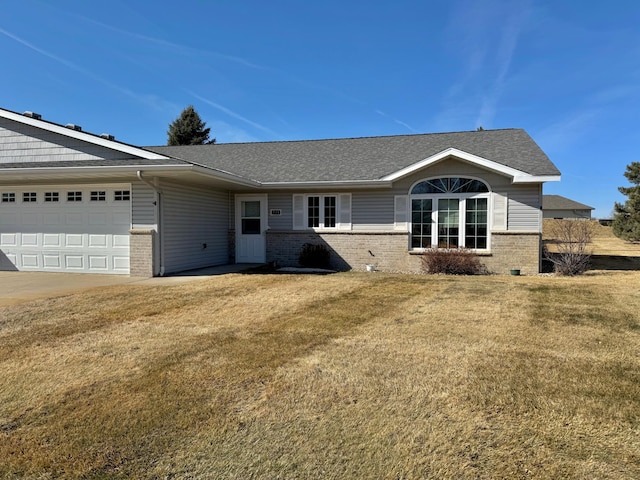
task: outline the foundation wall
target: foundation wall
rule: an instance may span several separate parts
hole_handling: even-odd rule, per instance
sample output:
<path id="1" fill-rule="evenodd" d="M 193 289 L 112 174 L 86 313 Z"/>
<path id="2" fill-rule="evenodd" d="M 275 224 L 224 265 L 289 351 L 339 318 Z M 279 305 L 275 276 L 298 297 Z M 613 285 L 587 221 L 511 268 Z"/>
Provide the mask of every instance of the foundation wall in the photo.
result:
<path id="1" fill-rule="evenodd" d="M 373 265 L 376 270 L 388 272 L 422 273 L 421 255 L 408 251 L 408 234 L 404 232 L 345 232 L 267 231 L 267 262 L 273 262 L 279 266 L 297 266 L 300 253 L 305 243 L 325 245 L 329 250 L 332 269 L 345 270 L 365 271 L 368 265 Z M 523 275 L 539 273 L 540 264 L 541 236 L 536 232 L 493 232 L 491 240 L 491 253 L 480 255 L 480 261 L 493 273 L 508 274 L 511 269 L 519 269 Z"/>

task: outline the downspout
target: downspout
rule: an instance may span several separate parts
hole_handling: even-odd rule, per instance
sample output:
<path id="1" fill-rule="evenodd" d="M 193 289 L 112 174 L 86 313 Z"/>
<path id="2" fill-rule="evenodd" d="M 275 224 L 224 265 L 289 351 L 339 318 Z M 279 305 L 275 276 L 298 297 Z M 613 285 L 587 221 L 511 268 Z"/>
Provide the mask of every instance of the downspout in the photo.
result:
<path id="1" fill-rule="evenodd" d="M 163 215 L 162 190 L 156 186 L 153 182 L 147 179 L 142 176 L 142 171 L 138 170 L 136 173 L 137 178 L 154 190 L 156 197 L 156 201 L 154 202 L 157 225 L 157 232 L 159 256 L 159 276 L 164 276 L 165 271 L 163 231 L 162 227 Z"/>

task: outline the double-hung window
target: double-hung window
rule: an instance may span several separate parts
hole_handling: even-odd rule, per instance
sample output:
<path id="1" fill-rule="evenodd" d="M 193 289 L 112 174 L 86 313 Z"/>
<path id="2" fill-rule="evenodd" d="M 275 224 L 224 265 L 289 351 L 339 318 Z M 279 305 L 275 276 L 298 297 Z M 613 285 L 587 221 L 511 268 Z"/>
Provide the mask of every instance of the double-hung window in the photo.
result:
<path id="1" fill-rule="evenodd" d="M 460 177 L 445 177 L 418 182 L 411 190 L 411 249 L 438 248 L 452 248 L 463 247 L 479 250 L 489 249 L 489 190 L 486 184 L 478 180 Z"/>

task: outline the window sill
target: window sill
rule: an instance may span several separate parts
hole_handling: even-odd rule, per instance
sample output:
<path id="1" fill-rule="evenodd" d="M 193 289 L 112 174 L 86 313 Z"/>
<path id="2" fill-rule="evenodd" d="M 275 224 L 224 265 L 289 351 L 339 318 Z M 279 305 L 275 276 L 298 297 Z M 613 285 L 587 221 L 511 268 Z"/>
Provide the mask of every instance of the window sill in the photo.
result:
<path id="1" fill-rule="evenodd" d="M 471 252 L 478 256 L 483 257 L 490 257 L 493 255 L 491 251 L 486 250 L 482 251 L 475 251 L 471 250 Z M 420 255 L 424 254 L 425 250 L 426 249 L 421 249 L 423 250 L 408 250 L 409 255 Z"/>

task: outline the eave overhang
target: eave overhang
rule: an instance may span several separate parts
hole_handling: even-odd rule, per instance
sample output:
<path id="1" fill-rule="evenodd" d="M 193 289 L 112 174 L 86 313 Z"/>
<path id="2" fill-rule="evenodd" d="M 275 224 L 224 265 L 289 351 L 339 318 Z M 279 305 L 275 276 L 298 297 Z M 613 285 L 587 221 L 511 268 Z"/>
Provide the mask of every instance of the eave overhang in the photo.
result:
<path id="1" fill-rule="evenodd" d="M 448 158 L 453 157 L 511 178 L 513 184 L 532 183 L 539 183 L 551 181 L 560 181 L 560 175 L 532 175 L 528 173 L 476 155 L 454 148 L 449 148 L 440 152 L 399 170 L 384 177 L 380 180 L 393 182 L 435 164 Z"/>
<path id="2" fill-rule="evenodd" d="M 132 162 L 129 166 L 88 166 L 40 167 L 36 166 L 23 168 L 22 167 L 0 168 L 0 183 L 7 184 L 16 181 L 34 180 L 41 181 L 59 181 L 84 179 L 119 178 L 135 178 L 139 170 L 152 176 L 163 178 L 175 178 L 173 179 L 200 177 L 203 181 L 222 182 L 236 186 L 241 186 L 253 188 L 259 187 L 261 183 L 223 171 L 190 164 L 180 165 L 147 165 L 143 163 L 137 164 Z"/>

